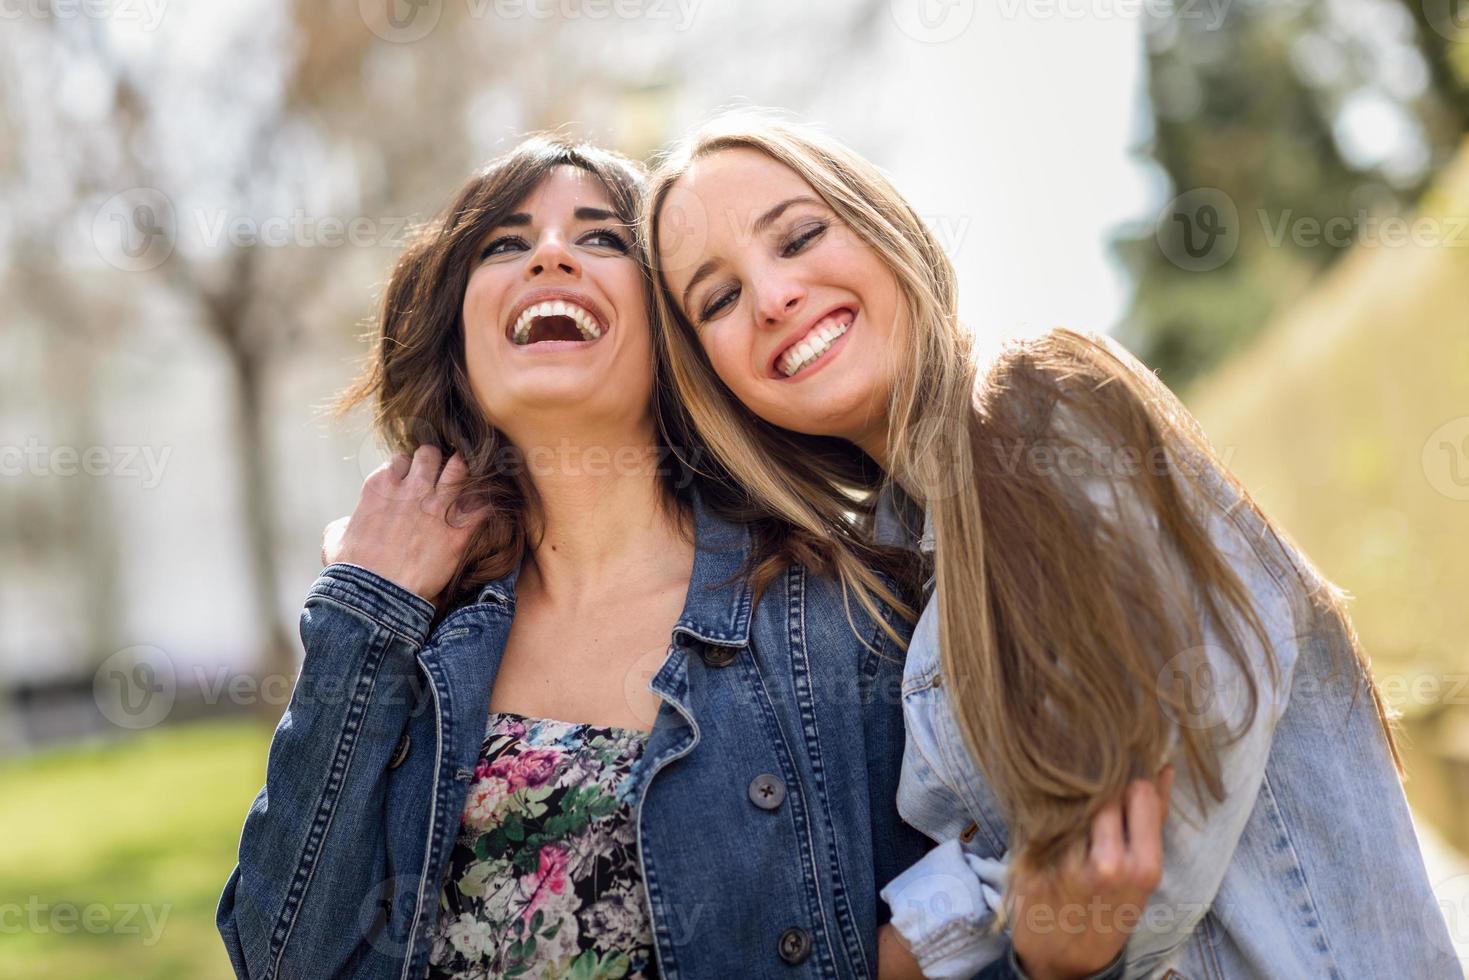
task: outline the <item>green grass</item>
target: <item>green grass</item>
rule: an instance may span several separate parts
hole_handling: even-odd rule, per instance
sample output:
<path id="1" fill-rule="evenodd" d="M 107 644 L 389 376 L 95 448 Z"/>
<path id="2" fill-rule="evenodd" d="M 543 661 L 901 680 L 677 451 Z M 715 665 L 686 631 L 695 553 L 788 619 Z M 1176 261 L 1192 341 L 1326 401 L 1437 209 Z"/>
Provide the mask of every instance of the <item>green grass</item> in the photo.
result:
<path id="1" fill-rule="evenodd" d="M 0 764 L 0 825 L 6 832 L 0 858 L 0 978 L 79 980 L 86 978 L 230 978 L 234 975 L 212 919 L 221 889 L 235 863 L 240 829 L 247 809 L 263 782 L 271 728 L 259 722 L 232 721 L 181 725 L 51 750 Z"/>

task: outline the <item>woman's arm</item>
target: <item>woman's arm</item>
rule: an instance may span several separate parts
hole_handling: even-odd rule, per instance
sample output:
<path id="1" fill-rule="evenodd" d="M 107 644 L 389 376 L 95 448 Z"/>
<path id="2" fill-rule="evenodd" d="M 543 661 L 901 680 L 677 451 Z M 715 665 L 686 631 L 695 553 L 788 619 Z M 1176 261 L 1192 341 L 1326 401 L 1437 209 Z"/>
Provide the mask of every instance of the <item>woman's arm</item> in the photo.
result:
<path id="1" fill-rule="evenodd" d="M 215 919 L 238 977 L 272 978 L 278 975 L 339 975 L 372 952 L 369 936 L 380 892 L 395 876 L 389 865 L 385 803 L 391 760 L 422 695 L 416 657 L 427 638 L 436 609 L 427 599 L 445 586 L 473 526 L 450 527 L 444 516 L 465 467 L 456 456 L 439 474 L 439 453 L 422 446 L 411 461 L 401 454 L 369 476 L 345 533 L 323 553 L 329 563 L 308 592 L 299 627 L 305 654 L 288 706 L 277 727 L 268 754 L 266 784 L 250 807 L 241 834 L 238 863 L 224 886 Z"/>
<path id="2" fill-rule="evenodd" d="M 389 761 L 413 711 L 417 652 L 428 633 L 434 608 L 424 599 L 361 567 L 337 562 L 325 569 L 310 590 L 300 619 L 305 658 L 288 706 L 269 747 L 266 784 L 249 808 L 240 837 L 238 863 L 227 880 L 216 913 L 216 923 L 238 977 L 259 979 L 306 973 L 337 976 L 361 955 L 374 898 L 391 875 L 387 866 L 386 829 L 382 821 Z"/>
<path id="3" fill-rule="evenodd" d="M 1134 780 L 1124 799 L 1110 803 L 1099 812 L 1086 839 L 1073 844 L 1055 868 L 1010 871 L 1003 862 L 984 861 L 962 853 L 956 840 L 945 843 L 891 884 L 882 894 L 894 908 L 894 919 L 879 934 L 879 980 L 983 977 L 987 980 L 1111 980 L 1122 975 L 1124 947 L 1162 873 L 1162 833 L 1172 781 L 1171 766 L 1157 780 Z M 1008 873 L 1015 873 L 1008 936 L 991 928 Z"/>

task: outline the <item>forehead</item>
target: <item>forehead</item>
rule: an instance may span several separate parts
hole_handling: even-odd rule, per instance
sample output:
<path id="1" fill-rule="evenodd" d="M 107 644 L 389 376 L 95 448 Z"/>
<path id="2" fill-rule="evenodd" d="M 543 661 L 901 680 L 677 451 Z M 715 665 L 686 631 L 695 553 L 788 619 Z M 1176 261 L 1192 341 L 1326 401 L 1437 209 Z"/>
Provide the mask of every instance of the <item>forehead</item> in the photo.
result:
<path id="1" fill-rule="evenodd" d="M 679 289 L 706 258 L 719 258 L 731 250 L 752 243 L 751 229 L 755 221 L 774 204 L 795 196 L 817 196 L 808 183 L 791 168 L 759 151 L 745 148 L 722 150 L 696 160 L 670 188 L 657 214 L 660 259 L 669 283 Z"/>
<path id="2" fill-rule="evenodd" d="M 809 185 L 792 169 L 762 152 L 747 148 L 735 148 L 716 152 L 695 161 L 680 180 L 680 184 L 696 195 L 709 198 L 739 196 L 750 193 L 764 195 L 786 192 L 810 191 Z"/>
<path id="3" fill-rule="evenodd" d="M 599 178 L 582 168 L 569 165 L 558 165 L 549 171 L 542 180 L 517 203 L 512 211 L 521 212 L 561 211 L 573 209 L 578 206 L 593 206 L 613 211 L 609 195 Z"/>

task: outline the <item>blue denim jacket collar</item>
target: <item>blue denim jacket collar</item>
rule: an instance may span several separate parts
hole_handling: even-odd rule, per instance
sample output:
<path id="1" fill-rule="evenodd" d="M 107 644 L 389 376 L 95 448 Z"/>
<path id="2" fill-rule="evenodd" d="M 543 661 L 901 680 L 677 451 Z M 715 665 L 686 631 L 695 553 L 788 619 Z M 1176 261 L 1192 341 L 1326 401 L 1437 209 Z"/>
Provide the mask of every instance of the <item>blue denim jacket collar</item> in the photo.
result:
<path id="1" fill-rule="evenodd" d="M 673 631 L 708 644 L 739 647 L 748 643 L 752 603 L 752 587 L 741 573 L 752 548 L 751 534 L 747 526 L 730 522 L 713 512 L 696 489 L 692 495 L 696 553 L 684 610 Z M 483 586 L 477 596 L 476 602 L 499 601 L 514 610 L 515 591 L 521 567 L 517 565 L 506 575 Z"/>

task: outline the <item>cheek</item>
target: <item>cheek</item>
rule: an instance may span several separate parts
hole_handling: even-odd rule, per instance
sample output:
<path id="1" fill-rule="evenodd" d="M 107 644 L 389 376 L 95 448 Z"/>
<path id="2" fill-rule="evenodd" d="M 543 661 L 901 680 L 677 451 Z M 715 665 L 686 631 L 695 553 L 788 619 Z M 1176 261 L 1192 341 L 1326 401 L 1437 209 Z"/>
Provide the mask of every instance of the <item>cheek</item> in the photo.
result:
<path id="1" fill-rule="evenodd" d="M 742 400 L 746 400 L 745 395 L 752 387 L 755 380 L 751 375 L 747 353 L 748 347 L 728 332 L 722 332 L 716 327 L 708 330 L 707 339 L 704 344 L 704 349 L 715 372 L 730 390 Z"/>

